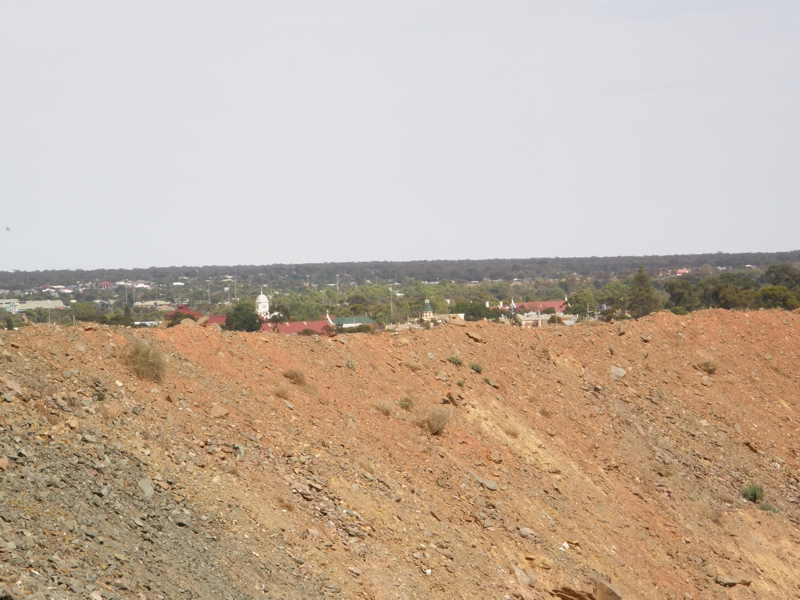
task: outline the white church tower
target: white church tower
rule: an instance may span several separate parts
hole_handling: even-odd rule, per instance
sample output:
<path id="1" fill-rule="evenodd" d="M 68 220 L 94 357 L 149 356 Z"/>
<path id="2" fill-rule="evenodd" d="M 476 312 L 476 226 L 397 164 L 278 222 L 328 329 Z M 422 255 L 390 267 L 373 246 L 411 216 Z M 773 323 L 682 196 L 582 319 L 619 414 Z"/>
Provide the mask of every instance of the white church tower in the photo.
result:
<path id="1" fill-rule="evenodd" d="M 266 295 L 263 294 L 263 288 L 262 286 L 260 295 L 256 299 L 255 304 L 256 312 L 261 318 L 266 319 L 269 317 L 269 301 Z"/>

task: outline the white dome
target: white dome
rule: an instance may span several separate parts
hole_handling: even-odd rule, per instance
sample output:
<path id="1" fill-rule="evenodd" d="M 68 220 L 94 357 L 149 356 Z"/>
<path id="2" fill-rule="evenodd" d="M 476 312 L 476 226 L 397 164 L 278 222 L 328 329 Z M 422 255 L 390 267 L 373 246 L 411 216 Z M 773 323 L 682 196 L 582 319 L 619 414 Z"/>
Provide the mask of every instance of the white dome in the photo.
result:
<path id="1" fill-rule="evenodd" d="M 256 298 L 255 305 L 257 314 L 261 317 L 266 319 L 269 315 L 269 301 L 266 295 L 262 293 Z"/>

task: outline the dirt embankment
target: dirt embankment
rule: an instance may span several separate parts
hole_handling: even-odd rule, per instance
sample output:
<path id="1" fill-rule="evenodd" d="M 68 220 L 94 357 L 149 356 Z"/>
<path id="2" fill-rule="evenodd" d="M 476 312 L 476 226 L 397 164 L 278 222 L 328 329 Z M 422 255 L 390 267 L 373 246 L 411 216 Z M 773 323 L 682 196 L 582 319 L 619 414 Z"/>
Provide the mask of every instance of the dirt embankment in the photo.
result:
<path id="1" fill-rule="evenodd" d="M 624 598 L 788 598 L 800 596 L 798 478 L 800 314 L 708 311 L 681 317 L 662 313 L 623 326 L 602 324 L 527 331 L 485 323 L 420 332 L 324 338 L 230 333 L 185 325 L 164 331 L 32 327 L 0 334 L 0 445 L 0 583 L 12 597 L 107 598 L 325 598 L 611 598 L 615 587 Z M 131 337 L 140 336 L 168 357 L 167 378 L 159 384 L 136 378 L 121 359 Z M 437 406 L 450 416 L 441 435 L 432 435 L 423 427 Z M 750 484 L 763 487 L 763 499 L 750 503 L 740 492 Z"/>

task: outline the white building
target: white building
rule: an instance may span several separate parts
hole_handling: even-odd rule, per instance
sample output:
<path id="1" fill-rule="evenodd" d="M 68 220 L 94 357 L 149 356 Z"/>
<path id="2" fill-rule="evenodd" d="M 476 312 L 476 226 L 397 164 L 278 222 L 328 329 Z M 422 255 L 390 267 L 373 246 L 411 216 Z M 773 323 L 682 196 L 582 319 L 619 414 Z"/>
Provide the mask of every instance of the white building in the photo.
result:
<path id="1" fill-rule="evenodd" d="M 261 292 L 256 299 L 255 304 L 257 314 L 262 318 L 265 319 L 269 318 L 269 301 L 266 295 L 263 294 L 263 287 Z"/>

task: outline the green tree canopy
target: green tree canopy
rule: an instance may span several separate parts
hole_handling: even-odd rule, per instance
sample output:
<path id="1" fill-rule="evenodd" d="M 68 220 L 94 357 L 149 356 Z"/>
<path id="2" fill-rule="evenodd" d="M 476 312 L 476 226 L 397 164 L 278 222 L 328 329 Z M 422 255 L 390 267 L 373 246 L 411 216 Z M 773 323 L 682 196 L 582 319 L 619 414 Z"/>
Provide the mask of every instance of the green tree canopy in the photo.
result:
<path id="1" fill-rule="evenodd" d="M 800 302 L 790 290 L 783 286 L 768 286 L 761 289 L 760 293 L 763 305 L 767 308 L 780 308 L 788 310 L 793 310 L 800 307 Z"/>
<path id="2" fill-rule="evenodd" d="M 658 310 L 660 306 L 650 279 L 643 266 L 640 266 L 639 269 L 632 279 L 627 307 L 631 315 L 637 319 Z"/>
<path id="3" fill-rule="evenodd" d="M 694 292 L 694 289 L 690 282 L 685 279 L 677 278 L 667 280 L 664 284 L 664 289 L 669 295 L 668 308 L 678 307 L 682 307 L 688 311 L 695 310 L 698 305 L 698 301 Z"/>
<path id="4" fill-rule="evenodd" d="M 594 311 L 597 305 L 592 288 L 587 287 L 574 292 L 569 298 L 569 302 L 571 306 L 571 313 L 586 316 L 588 311 Z"/>
<path id="5" fill-rule="evenodd" d="M 252 332 L 260 330 L 262 323 L 255 309 L 255 303 L 251 300 L 242 300 L 234 305 L 231 310 L 227 313 L 225 323 L 226 329 L 233 331 L 243 331 Z"/>

